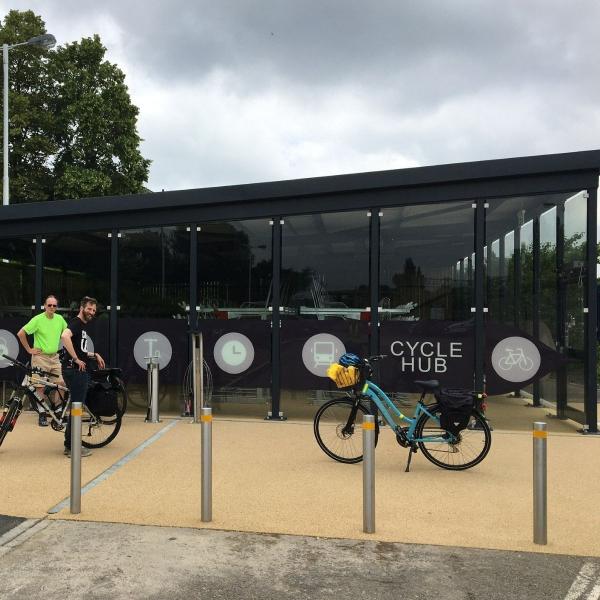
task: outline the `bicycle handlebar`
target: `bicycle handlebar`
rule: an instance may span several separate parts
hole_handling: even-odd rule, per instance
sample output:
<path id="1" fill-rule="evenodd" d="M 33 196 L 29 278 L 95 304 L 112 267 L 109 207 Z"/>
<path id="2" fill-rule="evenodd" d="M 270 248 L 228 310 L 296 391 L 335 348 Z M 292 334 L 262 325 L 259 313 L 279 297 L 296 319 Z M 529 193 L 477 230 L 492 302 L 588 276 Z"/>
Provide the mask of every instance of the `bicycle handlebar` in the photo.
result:
<path id="1" fill-rule="evenodd" d="M 52 377 L 57 378 L 58 376 L 54 374 L 45 371 L 37 367 L 31 367 L 26 365 L 22 363 L 16 359 L 9 356 L 5 354 L 2 354 L 2 358 L 3 357 L 13 364 L 12 365 L 20 368 L 26 371 L 30 375 L 41 375 L 47 377 Z"/>
<path id="2" fill-rule="evenodd" d="M 376 355 L 369 357 L 365 359 L 368 363 L 372 362 L 376 362 L 380 360 L 384 359 L 388 357 L 388 355 L 383 354 L 381 355 Z"/>

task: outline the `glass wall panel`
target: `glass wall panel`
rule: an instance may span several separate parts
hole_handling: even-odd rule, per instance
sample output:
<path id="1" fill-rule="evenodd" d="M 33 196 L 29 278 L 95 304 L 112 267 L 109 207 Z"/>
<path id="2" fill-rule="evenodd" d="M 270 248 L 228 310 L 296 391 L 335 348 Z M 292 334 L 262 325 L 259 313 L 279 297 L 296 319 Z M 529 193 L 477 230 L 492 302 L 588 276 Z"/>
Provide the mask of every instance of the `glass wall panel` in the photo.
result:
<path id="1" fill-rule="evenodd" d="M 475 256 L 474 252 L 475 212 L 470 201 L 410 206 L 382 210 L 380 236 L 380 278 L 379 299 L 381 316 L 380 350 L 389 357 L 381 369 L 380 381 L 386 390 L 397 395 L 415 391 L 414 380 L 436 378 L 449 387 L 472 387 L 474 362 L 474 330 L 471 309 L 474 305 L 473 288 L 475 277 Z M 416 398 L 397 396 L 401 401 L 410 402 Z"/>
<path id="2" fill-rule="evenodd" d="M 560 304 L 557 269 L 557 210 L 565 209 L 565 262 L 567 253 L 571 254 L 570 265 L 576 264 L 577 274 L 583 269 L 584 249 L 580 240 L 585 240 L 585 200 L 583 204 L 583 216 L 576 199 L 584 197 L 579 193 L 569 201 L 570 194 L 554 194 L 490 200 L 486 215 L 486 236 L 493 246 L 498 239 L 499 243 L 498 269 L 487 264 L 488 319 L 486 329 L 489 344 L 493 336 L 506 337 L 533 336 L 535 316 L 533 312 L 534 286 L 533 260 L 535 251 L 539 250 L 539 340 L 544 346 L 541 369 L 547 371 L 546 365 L 552 366 L 551 372 L 541 380 L 540 393 L 542 400 L 555 403 L 557 399 L 557 371 L 561 359 L 554 351 L 558 348 L 557 317 Z M 522 391 L 533 392 L 524 368 L 521 380 L 513 372 L 507 380 L 499 371 L 488 364 L 485 372 L 503 380 L 504 387 L 512 384 L 516 393 Z M 504 362 L 504 367 L 511 363 L 529 366 L 529 361 L 518 353 L 526 351 L 520 347 L 510 348 Z M 581 304 L 584 296 L 577 287 L 578 277 L 572 267 L 570 271 L 573 280 L 570 296 L 572 306 Z M 581 319 L 572 329 L 578 332 L 576 346 L 583 349 L 583 327 Z M 539 221 L 540 239 L 539 249 L 535 249 L 533 231 L 535 221 Z M 576 380 L 578 367 L 574 366 L 573 376 Z M 510 402 L 504 396 L 500 402 Z"/>
<path id="3" fill-rule="evenodd" d="M 557 296 L 558 292 L 557 277 L 556 235 L 557 231 L 557 208 L 553 207 L 540 214 L 540 312 L 539 333 L 540 341 L 552 348 L 557 348 Z M 555 403 L 557 398 L 556 381 L 556 373 L 552 372 L 541 380 L 540 394 L 544 400 Z"/>
<path id="4" fill-rule="evenodd" d="M 519 311 L 519 315 L 518 322 L 523 331 L 531 335 L 533 332 L 533 295 L 534 291 L 533 278 L 533 257 L 534 253 L 533 244 L 533 220 L 530 219 L 520 227 L 520 266 L 519 273 L 520 277 L 519 288 L 520 301 L 518 305 Z"/>
<path id="5" fill-rule="evenodd" d="M 43 246 L 42 301 L 51 293 L 57 297 L 59 306 L 58 310 L 67 321 L 76 316 L 83 296 L 95 297 L 98 301 L 96 318 L 90 323 L 88 330 L 93 350 L 108 360 L 109 350 L 109 314 L 105 309 L 110 301 L 110 239 L 107 232 L 82 232 L 60 234 L 45 236 L 45 242 Z"/>
<path id="6" fill-rule="evenodd" d="M 271 361 L 272 251 L 272 227 L 267 219 L 202 224 L 198 233 L 197 263 L 198 309 L 198 325 L 203 334 L 206 376 L 210 381 L 211 406 L 216 414 L 232 414 L 266 416 L 270 408 Z"/>
<path id="7" fill-rule="evenodd" d="M 189 301 L 189 267 L 190 235 L 185 226 L 173 226 L 142 229 L 123 230 L 119 242 L 119 301 L 121 317 L 186 318 Z"/>
<path id="8" fill-rule="evenodd" d="M 35 291 L 35 245 L 30 238 L 25 239 L 12 238 L 0 240 L 0 353 L 27 361 L 29 357 L 21 347 L 16 336 L 17 331 L 31 318 Z M 13 368 L 0 355 L 0 405 L 8 400 L 12 389 L 7 383 L 14 381 L 18 375 L 17 370 Z"/>
<path id="9" fill-rule="evenodd" d="M 99 315 L 103 312 L 103 308 L 110 304 L 110 239 L 107 232 L 84 232 L 80 233 L 69 233 L 47 236 L 44 246 L 42 286 L 42 300 L 49 294 L 55 294 L 59 301 L 59 310 L 65 318 L 78 313 L 80 301 L 83 296 L 91 296 L 98 300 Z"/>
<path id="10" fill-rule="evenodd" d="M 380 288 L 379 292 L 382 320 L 411 320 L 436 319 L 456 321 L 470 318 L 470 308 L 472 304 L 472 283 L 474 279 L 474 212 L 470 203 L 459 202 L 432 205 L 412 206 L 384 210 L 381 219 Z M 462 261 L 462 269 L 457 272 L 453 267 L 458 261 Z"/>
<path id="11" fill-rule="evenodd" d="M 337 394 L 325 371 L 345 350 L 365 355 L 368 347 L 369 290 L 369 218 L 366 211 L 359 211 L 286 217 L 282 229 L 281 301 L 282 309 L 281 350 L 282 411 L 289 417 L 311 417 L 314 413 L 315 405 Z"/>
<path id="12" fill-rule="evenodd" d="M 359 212 L 321 214 L 287 217 L 283 226 L 282 270 L 281 303 L 286 308 L 285 315 L 302 318 L 322 320 L 331 319 L 360 319 L 360 315 L 369 304 L 369 220 L 365 211 Z"/>
<path id="13" fill-rule="evenodd" d="M 35 276 L 35 245 L 30 238 L 25 239 L 12 238 L 0 240 L 0 318 L 10 317 L 29 318 L 34 304 Z"/>
<path id="14" fill-rule="evenodd" d="M 566 308 L 565 341 L 566 353 L 569 360 L 567 368 L 567 402 L 569 406 L 583 412 L 584 392 L 584 366 L 585 362 L 584 335 L 585 320 L 584 316 L 586 277 L 587 269 L 585 252 L 586 248 L 587 224 L 587 201 L 585 193 L 581 192 L 567 199 L 564 206 L 564 249 L 563 276 L 566 286 Z"/>
<path id="15" fill-rule="evenodd" d="M 147 404 L 147 379 L 146 366 L 150 356 L 160 360 L 159 405 L 161 412 L 182 413 L 187 399 L 184 390 L 184 382 L 189 361 L 189 330 L 188 321 L 190 258 L 190 234 L 185 225 L 125 230 L 120 233 L 118 259 L 119 267 L 118 303 L 120 307 L 118 327 L 118 348 L 119 366 L 124 369 L 132 410 L 145 411 Z"/>

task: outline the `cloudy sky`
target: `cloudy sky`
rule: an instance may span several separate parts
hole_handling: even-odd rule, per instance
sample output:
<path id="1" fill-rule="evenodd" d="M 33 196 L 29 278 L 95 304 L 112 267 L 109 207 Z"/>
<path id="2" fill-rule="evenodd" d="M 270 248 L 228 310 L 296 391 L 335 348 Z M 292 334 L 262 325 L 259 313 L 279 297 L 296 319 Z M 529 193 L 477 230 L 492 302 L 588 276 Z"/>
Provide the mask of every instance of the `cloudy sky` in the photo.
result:
<path id="1" fill-rule="evenodd" d="M 157 191 L 275 180 L 600 148 L 600 78 L 598 74 L 600 3 L 596 0 L 357 0 L 63 0 L 0 0 L 2 15 L 12 8 L 37 12 L 61 45 L 98 33 L 108 50 L 107 59 L 123 68 L 133 101 L 140 108 L 139 125 L 143 155 L 153 160 L 148 187 Z"/>

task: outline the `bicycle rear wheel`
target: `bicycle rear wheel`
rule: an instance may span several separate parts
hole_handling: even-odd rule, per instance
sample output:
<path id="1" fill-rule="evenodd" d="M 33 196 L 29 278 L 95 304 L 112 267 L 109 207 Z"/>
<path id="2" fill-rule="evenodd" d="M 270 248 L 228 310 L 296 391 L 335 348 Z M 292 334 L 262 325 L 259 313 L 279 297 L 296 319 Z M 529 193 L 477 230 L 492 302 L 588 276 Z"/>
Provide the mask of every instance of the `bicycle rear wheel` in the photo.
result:
<path id="1" fill-rule="evenodd" d="M 329 456 L 339 462 L 350 464 L 359 462 L 363 459 L 362 450 L 362 438 L 360 428 L 363 415 L 371 413 L 363 404 L 359 403 L 353 419 L 351 419 L 354 405 L 353 401 L 349 399 L 335 399 L 322 405 L 315 415 L 313 425 L 315 437 L 320 448 Z M 375 445 L 377 445 L 379 428 L 376 422 L 375 433 Z M 357 432 L 356 420 L 359 420 Z"/>
<path id="2" fill-rule="evenodd" d="M 478 411 L 472 410 L 470 427 L 463 430 L 455 437 L 440 427 L 439 420 L 441 411 L 437 405 L 427 407 L 429 411 L 437 420 L 433 419 L 424 412 L 417 423 L 414 436 L 424 440 L 418 442 L 418 446 L 428 460 L 439 467 L 450 470 L 465 470 L 478 464 L 485 458 L 491 446 L 491 434 L 490 429 L 486 421 Z"/>
<path id="3" fill-rule="evenodd" d="M 14 427 L 16 421 L 21 411 L 21 401 L 17 398 L 13 398 L 10 402 L 6 413 L 2 413 L 2 422 L 0 425 L 0 446 L 1 446 L 6 436 Z"/>
<path id="4" fill-rule="evenodd" d="M 82 419 L 82 445 L 88 448 L 99 448 L 107 445 L 116 437 L 120 429 L 122 422 L 122 413 L 109 417 L 98 417 L 93 414 L 86 405 L 84 405 Z"/>

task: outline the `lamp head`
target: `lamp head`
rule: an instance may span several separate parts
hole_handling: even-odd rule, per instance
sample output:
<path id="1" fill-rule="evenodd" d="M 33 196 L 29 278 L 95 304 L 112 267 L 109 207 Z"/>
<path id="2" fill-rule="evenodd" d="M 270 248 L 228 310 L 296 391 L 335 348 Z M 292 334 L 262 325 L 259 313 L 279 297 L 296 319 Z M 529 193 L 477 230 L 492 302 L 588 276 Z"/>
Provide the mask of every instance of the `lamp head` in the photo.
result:
<path id="1" fill-rule="evenodd" d="M 56 38 L 51 34 L 44 34 L 35 36 L 26 41 L 26 45 L 38 46 L 46 49 L 50 49 L 56 45 Z"/>

